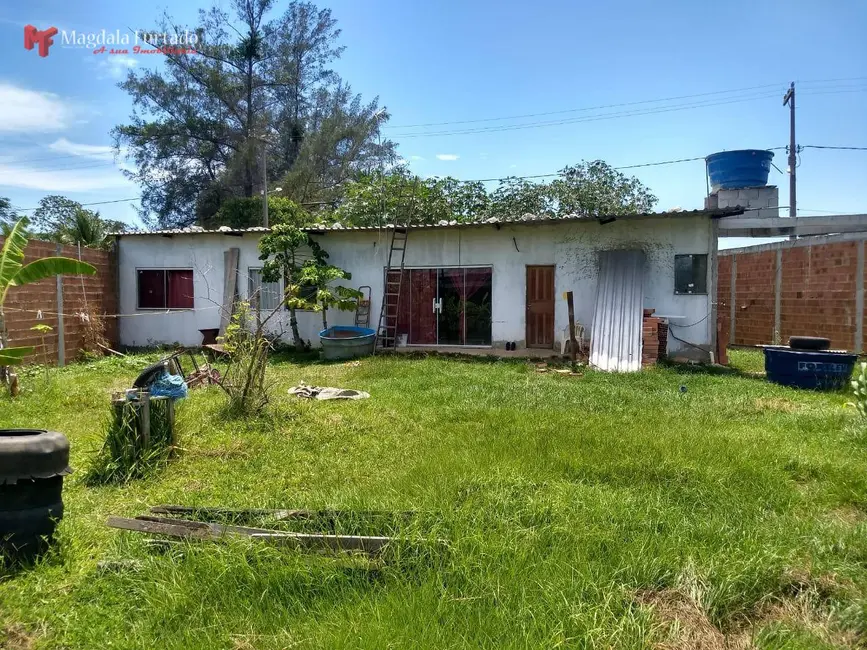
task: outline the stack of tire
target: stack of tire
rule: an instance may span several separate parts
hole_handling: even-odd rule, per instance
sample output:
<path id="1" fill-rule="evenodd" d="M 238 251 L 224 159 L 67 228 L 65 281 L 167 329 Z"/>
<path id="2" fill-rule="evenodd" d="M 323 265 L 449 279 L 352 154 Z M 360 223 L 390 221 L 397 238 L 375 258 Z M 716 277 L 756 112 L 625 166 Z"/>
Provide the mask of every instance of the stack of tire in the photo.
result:
<path id="1" fill-rule="evenodd" d="M 57 523 L 63 517 L 62 489 L 64 476 L 72 473 L 69 464 L 69 442 L 63 434 L 44 430 L 22 429 L 0 429 L 0 558 L 13 559 L 31 557 L 44 551 L 51 540 Z"/>

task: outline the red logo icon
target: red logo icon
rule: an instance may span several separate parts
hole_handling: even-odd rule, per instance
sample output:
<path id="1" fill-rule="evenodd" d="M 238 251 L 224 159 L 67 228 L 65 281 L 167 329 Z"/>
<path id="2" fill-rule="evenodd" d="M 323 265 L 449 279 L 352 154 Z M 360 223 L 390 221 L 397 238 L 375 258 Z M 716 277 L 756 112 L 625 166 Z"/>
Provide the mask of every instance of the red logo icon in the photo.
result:
<path id="1" fill-rule="evenodd" d="M 49 49 L 53 42 L 52 37 L 58 33 L 58 28 L 52 27 L 41 31 L 31 25 L 24 26 L 24 47 L 28 50 L 32 50 L 34 45 L 38 45 L 38 53 L 40 57 L 47 57 L 49 53 Z"/>

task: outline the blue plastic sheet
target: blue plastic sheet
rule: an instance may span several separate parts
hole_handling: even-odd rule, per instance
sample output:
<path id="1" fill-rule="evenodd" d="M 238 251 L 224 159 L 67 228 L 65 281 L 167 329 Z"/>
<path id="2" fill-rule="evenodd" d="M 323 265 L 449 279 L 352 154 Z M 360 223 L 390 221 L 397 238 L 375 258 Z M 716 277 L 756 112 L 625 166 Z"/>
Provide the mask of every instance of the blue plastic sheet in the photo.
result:
<path id="1" fill-rule="evenodd" d="M 163 396 L 175 399 L 185 398 L 188 392 L 188 388 L 182 376 L 169 374 L 166 370 L 150 385 L 150 392 L 151 396 Z"/>

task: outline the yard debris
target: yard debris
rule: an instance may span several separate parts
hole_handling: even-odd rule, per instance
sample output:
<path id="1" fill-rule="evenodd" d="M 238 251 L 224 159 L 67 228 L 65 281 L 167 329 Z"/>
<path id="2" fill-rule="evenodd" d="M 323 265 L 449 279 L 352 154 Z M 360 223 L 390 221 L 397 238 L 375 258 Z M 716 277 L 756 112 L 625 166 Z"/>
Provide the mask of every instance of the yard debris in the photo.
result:
<path id="1" fill-rule="evenodd" d="M 302 383 L 288 390 L 289 394 L 296 395 L 297 397 L 321 400 L 346 399 L 356 400 L 369 398 L 370 394 L 366 392 L 352 389 L 347 389 L 331 387 L 322 387 L 312 386 Z"/>
<path id="2" fill-rule="evenodd" d="M 246 538 L 269 541 L 275 544 L 292 546 L 300 549 L 339 552 L 347 551 L 373 555 L 379 554 L 393 539 L 389 537 L 381 536 L 342 535 L 301 533 L 260 528 L 246 527 L 162 517 L 140 516 L 133 519 L 121 517 L 110 516 L 106 523 L 109 527 L 154 535 L 161 535 L 172 538 L 188 540 L 209 541 L 221 541 L 233 538 Z"/>
<path id="3" fill-rule="evenodd" d="M 219 517 L 236 518 L 267 517 L 277 520 L 296 519 L 334 519 L 346 517 L 365 518 L 381 516 L 395 516 L 403 518 L 409 518 L 418 515 L 416 511 L 357 510 L 342 510 L 328 509 L 318 510 L 296 509 L 231 509 L 216 507 L 195 507 L 165 504 L 149 508 L 152 514 L 192 514 L 207 518 Z"/>

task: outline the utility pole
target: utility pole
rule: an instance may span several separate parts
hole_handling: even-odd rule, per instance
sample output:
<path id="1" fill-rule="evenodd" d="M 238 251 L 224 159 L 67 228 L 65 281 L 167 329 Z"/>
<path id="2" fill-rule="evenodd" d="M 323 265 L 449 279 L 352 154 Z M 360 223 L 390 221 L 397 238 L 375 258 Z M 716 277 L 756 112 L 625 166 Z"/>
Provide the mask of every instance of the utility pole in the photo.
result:
<path id="1" fill-rule="evenodd" d="M 790 179 L 789 198 L 789 217 L 797 217 L 796 200 L 796 179 L 797 149 L 795 135 L 795 85 L 792 81 L 790 86 L 783 99 L 783 105 L 789 105 L 790 109 L 790 141 L 788 149 L 788 163 Z"/>
<path id="2" fill-rule="evenodd" d="M 269 228 L 268 201 L 267 165 L 267 142 L 264 137 L 260 141 L 262 145 L 262 167 L 263 177 L 262 181 L 263 185 L 262 193 L 263 215 L 263 227 Z"/>

